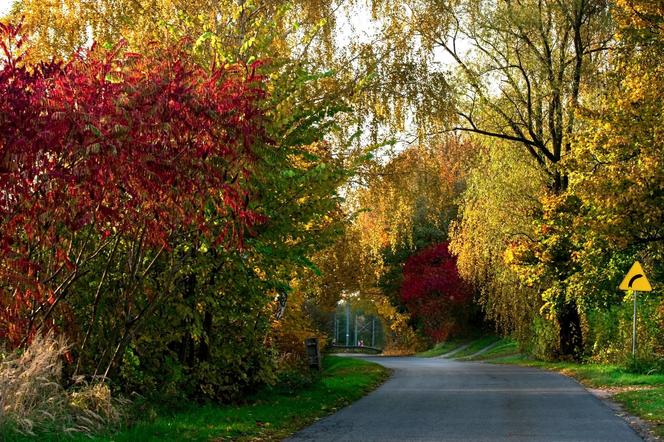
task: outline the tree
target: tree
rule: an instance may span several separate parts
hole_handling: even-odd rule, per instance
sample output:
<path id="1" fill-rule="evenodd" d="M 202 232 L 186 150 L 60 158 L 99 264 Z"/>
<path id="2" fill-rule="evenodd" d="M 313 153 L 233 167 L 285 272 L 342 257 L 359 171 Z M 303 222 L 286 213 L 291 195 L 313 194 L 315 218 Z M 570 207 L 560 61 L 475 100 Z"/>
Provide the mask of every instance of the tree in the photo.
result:
<path id="1" fill-rule="evenodd" d="M 664 84 L 664 74 L 657 60 L 664 52 L 662 37 L 662 23 L 664 15 L 660 7 L 647 2 L 625 1 L 616 6 L 615 14 L 619 27 L 619 44 L 612 60 L 616 70 L 610 75 L 610 86 L 597 110 L 586 109 L 583 115 L 588 127 L 579 136 L 579 150 L 573 163 L 574 191 L 579 195 L 590 212 L 588 216 L 591 229 L 622 248 L 632 245 L 647 248 L 650 244 L 656 247 L 664 241 L 662 201 L 662 151 L 659 143 L 661 116 L 658 103 L 661 99 L 660 84 Z"/>
<path id="2" fill-rule="evenodd" d="M 460 95 L 455 107 L 460 122 L 451 129 L 512 142 L 526 151 L 550 177 L 550 187 L 554 194 L 566 190 L 568 179 L 560 166 L 561 159 L 570 152 L 577 125 L 574 111 L 582 101 L 581 91 L 591 86 L 612 35 L 607 2 L 580 0 L 568 3 L 555 1 L 523 2 L 500 2 L 492 5 L 474 1 L 461 2 L 451 5 L 436 2 L 426 3 L 413 14 L 417 18 L 416 25 L 422 34 L 423 45 L 444 50 L 458 67 Z M 579 338 L 580 325 L 571 312 L 576 310 L 573 299 L 563 299 L 558 302 L 557 319 L 561 332 L 560 348 L 565 353 L 571 352 Z M 561 268 L 552 270 L 553 274 L 563 272 Z M 436 19 L 442 15 L 444 20 Z"/>
<path id="3" fill-rule="evenodd" d="M 257 3 L 240 0 L 198 0 L 187 2 L 176 0 L 114 0 L 107 2 L 60 0 L 54 2 L 39 0 L 18 0 L 13 7 L 9 18 L 16 20 L 24 16 L 25 27 L 35 48 L 31 58 L 35 60 L 48 60 L 53 57 L 68 58 L 76 50 L 94 41 L 105 44 L 115 42 L 122 38 L 126 39 L 133 50 L 140 50 L 149 44 L 163 44 L 167 46 L 179 43 L 183 35 L 194 39 L 208 63 L 214 57 L 217 63 L 247 61 L 252 56 L 279 56 L 290 55 L 291 46 L 287 40 L 299 31 L 295 26 L 299 21 L 305 34 L 316 34 L 321 22 L 335 18 L 330 16 L 327 2 L 268 0 Z M 273 38 L 265 39 L 265 34 L 269 34 Z"/>
<path id="4" fill-rule="evenodd" d="M 463 169 L 464 162 L 472 156 L 474 145 L 454 136 L 445 136 L 432 141 L 431 145 L 426 148 L 412 147 L 404 150 L 384 165 L 374 164 L 374 168 L 365 174 L 365 186 L 359 188 L 353 193 L 351 202 L 356 210 L 368 209 L 358 213 L 357 223 L 365 230 L 365 246 L 376 255 L 382 252 L 382 248 L 389 247 L 396 251 L 401 246 L 411 251 L 446 239 L 449 223 L 456 215 L 455 198 L 462 189 L 465 171 Z"/>
<path id="5" fill-rule="evenodd" d="M 426 64 L 429 70 L 440 73 L 456 94 L 452 100 L 437 104 L 452 107 L 458 118 L 447 118 L 439 122 L 439 128 L 460 131 L 515 142 L 515 146 L 525 149 L 552 178 L 552 188 L 561 190 L 567 187 L 558 163 L 569 150 L 576 125 L 574 111 L 583 98 L 580 91 L 591 84 L 612 36 L 608 6 L 605 1 L 581 0 L 570 2 L 547 1 L 487 2 L 469 0 L 457 2 L 404 2 L 410 12 L 406 16 L 390 17 L 417 36 L 411 50 L 423 57 L 435 51 L 443 51 L 447 65 L 457 66 L 454 77 L 431 61 Z M 421 80 L 441 82 L 441 77 L 432 73 Z M 428 91 L 425 85 L 418 99 L 424 99 Z"/>
<path id="6" fill-rule="evenodd" d="M 658 60 L 664 55 L 664 11 L 661 4 L 643 1 L 618 1 L 612 10 L 617 26 L 616 49 L 612 52 L 611 67 L 606 76 L 606 88 L 600 96 L 597 108 L 583 108 L 580 113 L 585 128 L 578 135 L 574 154 L 569 163 L 571 192 L 579 199 L 572 240 L 577 250 L 573 259 L 579 271 L 569 277 L 569 292 L 585 305 L 588 312 L 595 313 L 619 307 L 623 300 L 616 287 L 633 261 L 638 259 L 645 264 L 650 279 L 657 281 L 664 277 L 658 264 L 664 256 L 664 197 L 663 150 L 661 145 L 662 127 L 661 101 L 664 72 Z M 662 341 L 661 332 L 655 327 L 640 333 L 641 342 Z M 645 345 L 641 357 L 652 358 L 656 350 Z M 626 353 L 626 349 L 617 342 L 618 347 Z"/>
<path id="7" fill-rule="evenodd" d="M 410 256 L 432 245 L 446 240 L 449 223 L 456 214 L 455 199 L 463 185 L 463 171 L 461 167 L 463 160 L 471 155 L 473 146 L 454 137 L 442 137 L 428 149 L 408 148 L 384 165 L 377 162 L 361 170 L 362 185 L 350 190 L 345 210 L 351 212 L 350 225 L 346 229 L 345 238 L 338 241 L 332 249 L 322 254 L 319 261 L 324 269 L 323 292 L 332 294 L 324 298 L 336 299 L 343 293 L 359 293 L 360 298 L 374 303 L 383 321 L 383 329 L 400 333 L 402 340 L 388 332 L 389 344 L 408 344 L 410 351 L 418 344 L 407 327 L 410 316 L 399 293 L 403 277 L 402 267 Z"/>

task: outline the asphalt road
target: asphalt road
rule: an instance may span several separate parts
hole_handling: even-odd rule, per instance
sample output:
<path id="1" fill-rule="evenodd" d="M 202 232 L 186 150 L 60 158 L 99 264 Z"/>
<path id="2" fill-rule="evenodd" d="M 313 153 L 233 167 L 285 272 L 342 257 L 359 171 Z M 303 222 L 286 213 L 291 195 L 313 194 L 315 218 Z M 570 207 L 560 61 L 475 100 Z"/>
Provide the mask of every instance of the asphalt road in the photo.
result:
<path id="1" fill-rule="evenodd" d="M 297 441 L 595 441 L 616 441 L 625 442 L 642 440 L 620 417 L 575 381 L 561 375 L 537 369 L 472 362 L 461 362 L 437 358 L 399 358 L 365 357 L 395 370 L 393 376 L 381 387 L 359 401 L 299 432 L 288 440 Z"/>

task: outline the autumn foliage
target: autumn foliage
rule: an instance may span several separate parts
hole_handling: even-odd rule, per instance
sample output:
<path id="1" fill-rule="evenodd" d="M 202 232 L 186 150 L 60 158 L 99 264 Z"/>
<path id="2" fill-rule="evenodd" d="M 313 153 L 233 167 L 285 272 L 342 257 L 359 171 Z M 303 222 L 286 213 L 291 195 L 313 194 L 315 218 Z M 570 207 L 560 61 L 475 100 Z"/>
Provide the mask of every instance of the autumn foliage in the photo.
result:
<path id="1" fill-rule="evenodd" d="M 461 326 L 465 309 L 472 301 L 473 293 L 469 286 L 460 278 L 456 265 L 456 258 L 449 253 L 447 241 L 429 247 L 412 256 L 407 260 L 403 269 L 403 280 L 400 291 L 401 299 L 414 318 L 419 321 L 425 334 L 435 341 L 442 341 Z"/>
<path id="2" fill-rule="evenodd" d="M 0 24 L 0 274 L 0 338 L 14 346 L 27 342 L 38 328 L 65 327 L 85 342 L 97 322 L 102 296 L 115 296 L 123 326 L 118 325 L 113 343 L 118 346 L 110 360 L 116 360 L 142 318 L 152 310 L 160 295 L 159 287 L 142 284 L 160 258 L 175 251 L 183 240 L 239 248 L 246 231 L 263 219 L 248 207 L 251 196 L 244 185 L 251 172 L 252 146 L 266 142 L 260 104 L 265 95 L 261 79 L 251 67 L 235 66 L 204 70 L 177 48 L 140 55 L 128 52 L 121 43 L 108 50 L 98 46 L 76 54 L 67 62 L 54 62 L 31 65 L 23 61 L 27 50 L 19 27 Z M 84 322 L 74 314 L 68 300 L 83 292 L 91 294 Z M 106 274 L 120 268 L 125 273 L 111 282 Z"/>

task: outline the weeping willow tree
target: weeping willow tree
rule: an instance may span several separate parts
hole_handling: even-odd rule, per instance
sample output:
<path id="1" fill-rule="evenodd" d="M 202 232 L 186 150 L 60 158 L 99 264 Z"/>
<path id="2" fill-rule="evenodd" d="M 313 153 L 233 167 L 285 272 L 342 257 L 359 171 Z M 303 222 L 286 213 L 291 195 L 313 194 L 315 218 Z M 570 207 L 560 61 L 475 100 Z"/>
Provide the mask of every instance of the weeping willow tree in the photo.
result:
<path id="1" fill-rule="evenodd" d="M 451 242 L 449 246 L 458 259 L 457 263 L 461 276 L 472 283 L 480 292 L 480 302 L 489 320 L 493 321 L 501 332 L 514 335 L 522 342 L 528 342 L 532 333 L 532 323 L 543 303 L 537 290 L 528 286 L 527 281 L 521 281 L 510 266 L 510 246 L 521 237 L 531 237 L 533 221 L 543 209 L 537 197 L 546 187 L 546 176 L 531 158 L 522 156 L 505 141 L 486 143 L 482 148 L 482 153 L 468 173 L 466 189 L 460 199 L 459 216 L 450 229 Z"/>

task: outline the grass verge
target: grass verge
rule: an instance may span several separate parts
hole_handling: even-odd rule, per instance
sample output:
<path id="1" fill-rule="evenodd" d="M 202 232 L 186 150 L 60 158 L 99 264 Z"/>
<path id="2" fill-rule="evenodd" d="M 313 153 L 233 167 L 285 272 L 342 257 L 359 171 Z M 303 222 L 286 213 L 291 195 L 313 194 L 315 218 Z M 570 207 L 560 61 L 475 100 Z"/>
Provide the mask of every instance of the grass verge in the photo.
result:
<path id="1" fill-rule="evenodd" d="M 529 366 L 557 371 L 561 373 L 575 378 L 587 386 L 596 388 L 609 387 L 641 387 L 664 386 L 664 375 L 660 374 L 644 374 L 630 373 L 623 368 L 617 365 L 593 364 L 581 364 L 570 362 L 549 362 L 530 359 L 522 355 L 517 355 L 512 357 L 493 360 L 491 362 Z"/>
<path id="2" fill-rule="evenodd" d="M 320 380 L 311 386 L 295 392 L 279 391 L 279 389 L 268 390 L 257 396 L 253 403 L 240 406 L 212 406 L 196 407 L 186 412 L 170 417 L 158 418 L 152 422 L 139 424 L 126 431 L 113 436 L 112 441 L 183 440 L 269 440 L 279 440 L 320 418 L 358 399 L 379 385 L 388 376 L 388 370 L 376 364 L 357 359 L 334 356 L 326 356 L 324 362 L 324 372 Z"/>
<path id="3" fill-rule="evenodd" d="M 664 387 L 658 387 L 650 390 L 637 390 L 621 392 L 614 395 L 614 399 L 621 403 L 629 413 L 636 415 L 652 423 L 654 433 L 658 436 L 664 438 Z"/>
<path id="4" fill-rule="evenodd" d="M 320 418 L 360 398 L 381 384 L 389 376 L 389 370 L 377 364 L 347 357 L 324 356 L 324 370 L 319 380 L 310 385 L 294 391 L 282 388 L 267 389 L 256 395 L 250 403 L 236 406 L 220 405 L 189 405 L 181 411 L 169 415 L 165 413 L 150 421 L 139 422 L 131 427 L 112 435 L 96 437 L 92 439 L 83 436 L 67 437 L 61 434 L 45 440 L 127 441 L 152 441 L 175 440 L 198 441 L 218 441 L 231 440 L 235 441 L 280 440 Z"/>

